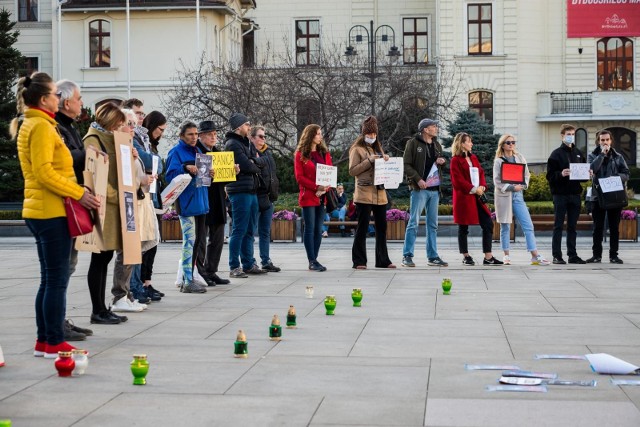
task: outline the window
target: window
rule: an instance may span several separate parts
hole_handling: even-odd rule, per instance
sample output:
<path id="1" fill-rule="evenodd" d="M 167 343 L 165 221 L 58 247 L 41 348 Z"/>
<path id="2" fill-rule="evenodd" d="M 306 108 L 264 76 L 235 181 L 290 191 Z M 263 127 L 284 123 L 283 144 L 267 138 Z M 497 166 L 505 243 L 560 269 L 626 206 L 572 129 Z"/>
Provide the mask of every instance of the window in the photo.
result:
<path id="1" fill-rule="evenodd" d="M 24 60 L 23 67 L 19 71 L 19 76 L 30 76 L 34 72 L 39 70 L 39 57 L 25 57 Z"/>
<path id="2" fill-rule="evenodd" d="M 632 130 L 620 127 L 611 127 L 606 129 L 611 132 L 613 139 L 613 148 L 620 153 L 621 153 L 628 165 L 629 166 L 636 166 L 637 162 L 637 133 Z"/>
<path id="3" fill-rule="evenodd" d="M 252 30 L 243 36 L 242 44 L 243 60 L 243 66 L 249 68 L 255 67 L 255 42 L 254 31 Z"/>
<path id="4" fill-rule="evenodd" d="M 493 95 L 491 92 L 483 91 L 475 91 L 470 93 L 469 94 L 469 108 L 471 111 L 475 111 L 478 115 L 490 124 L 493 124 Z"/>
<path id="5" fill-rule="evenodd" d="M 18 19 L 20 22 L 31 21 L 38 21 L 38 0 L 18 0 Z"/>
<path id="6" fill-rule="evenodd" d="M 597 63 L 598 85 L 598 90 L 633 90 L 633 43 L 630 39 L 613 37 L 600 39 L 597 43 Z"/>
<path id="7" fill-rule="evenodd" d="M 584 128 L 578 128 L 575 132 L 575 141 L 576 147 L 582 154 L 586 159 L 587 155 L 588 133 Z"/>
<path id="8" fill-rule="evenodd" d="M 428 35 L 427 18 L 403 18 L 403 54 L 404 64 L 428 64 Z"/>
<path id="9" fill-rule="evenodd" d="M 492 54 L 492 4 L 469 4 L 467 11 L 468 48 L 468 55 L 488 55 Z"/>
<path id="10" fill-rule="evenodd" d="M 94 20 L 89 23 L 89 43 L 90 47 L 89 66 L 92 67 L 111 67 L 110 28 L 110 22 L 103 20 Z"/>
<path id="11" fill-rule="evenodd" d="M 320 45 L 319 20 L 298 20 L 296 23 L 295 33 L 296 41 L 296 66 L 303 66 L 318 65 L 319 61 Z"/>

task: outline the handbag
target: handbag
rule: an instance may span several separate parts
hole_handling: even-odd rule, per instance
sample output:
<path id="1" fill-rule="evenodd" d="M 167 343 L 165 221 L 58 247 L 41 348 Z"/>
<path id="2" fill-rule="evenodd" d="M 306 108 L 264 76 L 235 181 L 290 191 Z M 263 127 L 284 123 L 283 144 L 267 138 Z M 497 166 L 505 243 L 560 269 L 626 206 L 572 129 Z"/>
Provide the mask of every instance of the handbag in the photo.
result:
<path id="1" fill-rule="evenodd" d="M 594 179 L 593 186 L 597 194 L 597 201 L 600 208 L 604 210 L 613 209 L 621 209 L 627 206 L 628 204 L 627 194 L 625 189 L 619 190 L 614 191 L 604 192 L 600 183 L 600 179 Z"/>
<path id="2" fill-rule="evenodd" d="M 93 218 L 91 212 L 76 200 L 70 197 L 64 197 L 64 203 L 69 231 L 71 237 L 77 237 L 92 232 L 94 224 Z"/>
<path id="3" fill-rule="evenodd" d="M 339 204 L 337 192 L 335 188 L 332 187 L 327 190 L 325 194 L 326 206 L 326 212 L 330 213 L 337 209 L 338 209 Z"/>

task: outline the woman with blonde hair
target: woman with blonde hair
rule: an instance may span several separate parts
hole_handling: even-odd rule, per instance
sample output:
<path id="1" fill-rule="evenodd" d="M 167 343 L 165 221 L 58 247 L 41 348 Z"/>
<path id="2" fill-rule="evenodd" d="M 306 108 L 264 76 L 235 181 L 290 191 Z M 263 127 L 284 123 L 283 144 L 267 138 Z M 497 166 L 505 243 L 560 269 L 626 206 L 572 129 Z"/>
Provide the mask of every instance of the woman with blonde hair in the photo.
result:
<path id="1" fill-rule="evenodd" d="M 516 149 L 516 137 L 510 134 L 505 134 L 499 140 L 493 167 L 493 179 L 495 188 L 494 199 L 496 218 L 496 222 L 500 224 L 500 240 L 502 249 L 504 253 L 503 263 L 507 265 L 511 264 L 510 253 L 510 228 L 514 215 L 524 232 L 527 248 L 531 255 L 531 265 L 550 265 L 549 261 L 539 254 L 537 250 L 533 224 L 526 204 L 524 200 L 523 191 L 527 189 L 529 182 L 530 174 L 526 160 Z M 524 180 L 523 184 L 503 183 L 502 178 L 502 164 L 506 163 L 518 163 L 524 165 Z"/>
<path id="2" fill-rule="evenodd" d="M 100 205 L 99 200 L 87 189 L 78 185 L 73 167 L 73 157 L 57 131 L 55 116 L 59 106 L 59 94 L 56 85 L 49 75 L 38 72 L 18 80 L 16 96 L 19 112 L 25 114 L 17 136 L 17 149 L 25 185 L 22 215 L 28 227 L 35 237 L 41 274 L 40 282 L 35 301 L 37 336 L 34 352 L 35 357 L 56 358 L 59 351 L 70 351 L 75 348 L 64 340 L 64 323 L 66 307 L 66 294 L 69 278 L 69 263 L 72 241 L 67 222 L 64 198 L 68 197 L 78 201 L 87 209 L 97 209 Z M 12 125 L 13 135 L 15 138 L 19 120 L 15 119 Z"/>
<path id="3" fill-rule="evenodd" d="M 484 172 L 476 155 L 471 152 L 473 145 L 471 136 L 466 133 L 459 133 L 455 136 L 452 146 L 452 157 L 450 167 L 451 178 L 453 189 L 453 211 L 454 221 L 458 226 L 458 242 L 459 250 L 463 257 L 462 264 L 468 266 L 475 265 L 475 260 L 469 255 L 467 238 L 469 225 L 480 225 L 482 229 L 482 243 L 484 255 L 483 265 L 502 265 L 503 263 L 495 258 L 491 253 L 493 223 L 489 209 L 486 204 L 486 182 Z"/>
<path id="4" fill-rule="evenodd" d="M 319 163 L 332 166 L 331 156 L 323 140 L 322 131 L 319 125 L 311 124 L 305 127 L 300 138 L 294 157 L 294 174 L 299 186 L 299 205 L 301 206 L 304 223 L 304 231 L 303 240 L 309 263 L 309 270 L 323 272 L 327 268 L 320 264 L 317 259 L 322 239 L 322 227 L 325 214 L 325 195 L 327 187 L 320 185 L 316 185 L 316 165 Z"/>

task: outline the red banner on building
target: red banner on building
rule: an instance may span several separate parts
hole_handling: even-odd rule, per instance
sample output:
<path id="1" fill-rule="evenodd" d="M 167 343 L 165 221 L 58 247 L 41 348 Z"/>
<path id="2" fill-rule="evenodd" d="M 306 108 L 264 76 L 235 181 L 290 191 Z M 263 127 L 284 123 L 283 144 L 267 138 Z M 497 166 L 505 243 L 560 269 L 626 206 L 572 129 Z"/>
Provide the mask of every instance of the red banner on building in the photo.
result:
<path id="1" fill-rule="evenodd" d="M 640 0 L 567 0 L 567 38 L 623 36 L 629 37 L 640 36 Z"/>

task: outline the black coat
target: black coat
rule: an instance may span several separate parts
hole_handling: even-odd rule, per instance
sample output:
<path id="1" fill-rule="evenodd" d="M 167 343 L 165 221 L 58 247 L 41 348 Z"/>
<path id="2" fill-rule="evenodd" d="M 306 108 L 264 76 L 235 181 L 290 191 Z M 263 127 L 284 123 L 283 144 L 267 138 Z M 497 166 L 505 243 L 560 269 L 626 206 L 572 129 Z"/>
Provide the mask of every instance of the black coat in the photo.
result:
<path id="1" fill-rule="evenodd" d="M 266 188 L 260 189 L 257 194 L 268 194 L 270 202 L 274 202 L 278 199 L 279 191 L 279 182 L 276 171 L 276 164 L 272 154 L 272 149 L 265 145 L 266 149 L 258 154 L 265 160 L 265 165 L 261 170 L 261 174 L 265 184 L 266 184 Z"/>
<path id="2" fill-rule="evenodd" d="M 265 166 L 265 160 L 256 156 L 257 151 L 248 138 L 242 136 L 230 130 L 225 137 L 225 151 L 233 151 L 235 164 L 239 164 L 240 170 L 235 182 L 230 182 L 226 184 L 226 190 L 228 194 L 239 193 L 256 193 L 258 188 L 258 176 L 261 172 L 261 167 Z"/>
<path id="3" fill-rule="evenodd" d="M 209 205 L 209 211 L 206 216 L 206 225 L 225 224 L 226 222 L 227 214 L 225 200 L 226 197 L 225 192 L 225 182 L 212 182 L 208 189 Z M 199 140 L 197 146 L 203 153 L 212 152 L 218 152 L 222 151 L 214 147 L 210 150 L 203 145 Z"/>
<path id="4" fill-rule="evenodd" d="M 594 173 L 594 178 L 607 178 L 614 176 L 620 176 L 623 185 L 628 181 L 630 174 L 629 169 L 623 156 L 611 147 L 608 155 L 604 155 L 599 145 L 588 156 L 588 160 Z M 592 200 L 598 199 L 595 191 L 592 191 Z"/>
<path id="5" fill-rule="evenodd" d="M 76 129 L 71 125 L 75 120 L 60 112 L 56 112 L 55 118 L 58 124 L 58 129 L 66 146 L 69 148 L 73 159 L 73 166 L 76 177 L 79 184 L 83 184 L 83 172 L 85 168 L 85 153 L 84 144 L 81 137 Z"/>
<path id="6" fill-rule="evenodd" d="M 570 180 L 570 176 L 562 177 L 562 170 L 569 168 L 570 163 L 585 163 L 586 159 L 578 149 L 573 145 L 570 147 L 563 143 L 551 153 L 548 159 L 546 177 L 549 184 L 552 195 L 581 195 L 583 191 L 581 183 L 588 180 Z"/>

